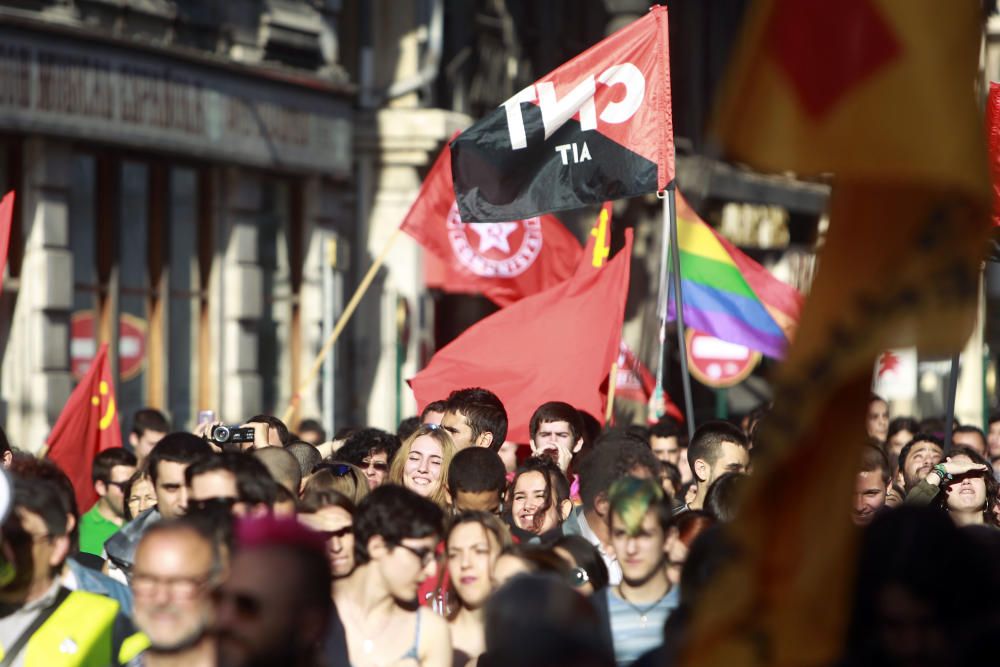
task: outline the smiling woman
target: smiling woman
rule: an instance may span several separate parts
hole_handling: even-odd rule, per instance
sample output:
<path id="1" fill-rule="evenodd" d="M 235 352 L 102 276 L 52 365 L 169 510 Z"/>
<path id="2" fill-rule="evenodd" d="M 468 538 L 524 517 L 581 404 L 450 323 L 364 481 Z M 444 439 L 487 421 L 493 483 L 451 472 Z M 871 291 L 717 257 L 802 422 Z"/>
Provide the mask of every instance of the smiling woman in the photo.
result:
<path id="1" fill-rule="evenodd" d="M 448 502 L 447 483 L 447 472 L 455 452 L 455 447 L 451 436 L 442 428 L 436 425 L 424 425 L 407 438 L 393 460 L 389 473 L 389 482 L 403 486 L 445 508 Z"/>

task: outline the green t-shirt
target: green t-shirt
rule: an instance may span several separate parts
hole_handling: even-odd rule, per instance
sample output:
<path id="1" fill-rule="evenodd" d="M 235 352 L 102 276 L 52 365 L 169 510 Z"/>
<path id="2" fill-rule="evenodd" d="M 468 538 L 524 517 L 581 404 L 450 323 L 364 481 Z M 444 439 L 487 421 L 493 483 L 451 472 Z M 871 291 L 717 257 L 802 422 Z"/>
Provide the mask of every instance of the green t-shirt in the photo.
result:
<path id="1" fill-rule="evenodd" d="M 97 503 L 81 517 L 79 534 L 80 552 L 101 556 L 103 551 L 103 545 L 108 538 L 119 530 L 119 526 L 103 517 L 98 510 Z"/>

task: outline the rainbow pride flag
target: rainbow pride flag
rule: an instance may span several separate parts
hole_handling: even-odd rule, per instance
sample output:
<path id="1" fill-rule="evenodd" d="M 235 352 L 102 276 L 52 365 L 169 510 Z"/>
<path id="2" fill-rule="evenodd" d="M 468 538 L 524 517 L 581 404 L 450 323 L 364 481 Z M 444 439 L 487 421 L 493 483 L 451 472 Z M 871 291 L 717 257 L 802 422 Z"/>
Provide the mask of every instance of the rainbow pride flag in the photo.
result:
<path id="1" fill-rule="evenodd" d="M 781 358 L 794 333 L 804 299 L 797 290 L 774 277 L 768 270 L 739 250 L 700 218 L 677 191 L 676 196 L 682 291 L 685 325 L 729 342 L 743 345 L 773 358 Z M 673 318 L 675 309 L 671 302 L 668 314 Z"/>

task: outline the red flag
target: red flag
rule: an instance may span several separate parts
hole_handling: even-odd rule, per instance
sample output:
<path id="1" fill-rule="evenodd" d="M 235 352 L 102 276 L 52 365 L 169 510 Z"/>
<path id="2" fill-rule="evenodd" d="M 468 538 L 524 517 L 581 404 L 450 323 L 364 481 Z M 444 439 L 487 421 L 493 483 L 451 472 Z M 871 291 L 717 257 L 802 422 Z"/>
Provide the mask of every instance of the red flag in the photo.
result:
<path id="1" fill-rule="evenodd" d="M 657 5 L 641 18 L 526 87 L 451 142 L 454 154 L 453 173 L 457 203 L 463 219 L 496 222 L 525 218 L 547 212 L 572 209 L 661 190 L 674 178 L 674 153 L 669 70 L 667 8 Z"/>
<path id="2" fill-rule="evenodd" d="M 118 420 L 111 372 L 107 357 L 107 343 L 101 345 L 88 370 L 70 396 L 48 438 L 48 457 L 57 464 L 67 474 L 74 486 L 79 512 L 84 513 L 96 502 L 97 496 L 91 477 L 93 459 L 100 452 L 110 448 L 122 446 L 121 433 Z"/>
<path id="3" fill-rule="evenodd" d="M 527 297 L 478 322 L 433 357 L 427 367 L 409 381 L 420 408 L 455 389 L 467 386 L 482 386 L 496 393 L 505 405 L 508 415 L 508 440 L 527 443 L 529 436 L 528 422 L 533 411 L 545 401 L 564 401 L 601 419 L 606 401 L 606 383 L 611 365 L 617 356 L 628 288 L 632 235 L 627 229 L 625 247 L 609 262 L 604 262 L 605 239 L 591 238 L 577 271 L 571 278 L 549 289 Z M 602 214 L 602 226 L 607 230 L 607 216 Z"/>
<path id="4" fill-rule="evenodd" d="M 1000 83 L 990 82 L 986 113 L 986 124 L 993 195 L 993 224 L 1000 227 Z"/>
<path id="5" fill-rule="evenodd" d="M 578 241 L 556 217 L 545 215 L 513 222 L 464 224 L 459 216 L 453 190 L 450 148 L 446 145 L 425 179 L 418 196 L 400 227 L 442 263 L 443 271 L 432 285 L 453 292 L 481 293 L 499 305 L 504 306 L 554 285 L 568 278 L 577 266 L 582 249 Z"/>
<path id="6" fill-rule="evenodd" d="M 15 191 L 9 191 L 0 202 L 0 290 L 2 290 L 2 285 L 3 275 L 9 250 L 9 239 L 11 231 L 15 195 Z"/>

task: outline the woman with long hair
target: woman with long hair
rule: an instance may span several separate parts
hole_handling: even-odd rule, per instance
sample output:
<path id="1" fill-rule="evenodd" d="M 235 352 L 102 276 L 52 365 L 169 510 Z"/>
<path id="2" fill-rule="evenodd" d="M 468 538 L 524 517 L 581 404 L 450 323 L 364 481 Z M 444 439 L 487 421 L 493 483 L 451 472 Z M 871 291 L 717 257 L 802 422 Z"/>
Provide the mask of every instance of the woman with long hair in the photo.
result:
<path id="1" fill-rule="evenodd" d="M 444 510 L 448 503 L 447 480 L 448 469 L 455 452 L 454 442 L 448 432 L 438 425 L 426 424 L 419 428 L 403 442 L 390 467 L 388 481 L 406 488 L 432 501 Z"/>
<path id="2" fill-rule="evenodd" d="M 493 569 L 502 550 L 510 544 L 510 537 L 506 527 L 496 516 L 484 512 L 470 511 L 458 515 L 451 522 L 446 533 L 445 542 L 447 565 L 456 600 L 449 618 L 452 644 L 455 655 L 454 665 L 462 665 L 475 658 L 485 651 L 484 604 L 493 590 Z"/>
<path id="3" fill-rule="evenodd" d="M 944 509 L 958 526 L 977 525 L 998 526 L 997 518 L 993 511 L 993 507 L 997 500 L 998 483 L 993 476 L 990 464 L 976 450 L 963 446 L 951 447 L 949 456 L 942 462 L 934 466 L 925 478 L 918 483 L 906 498 L 906 504 L 917 505 L 932 504 Z"/>

